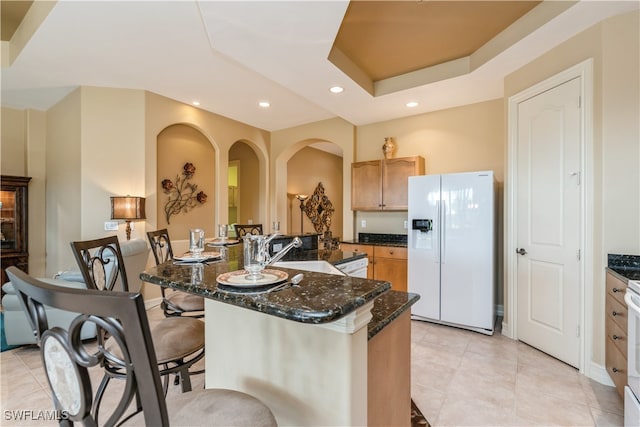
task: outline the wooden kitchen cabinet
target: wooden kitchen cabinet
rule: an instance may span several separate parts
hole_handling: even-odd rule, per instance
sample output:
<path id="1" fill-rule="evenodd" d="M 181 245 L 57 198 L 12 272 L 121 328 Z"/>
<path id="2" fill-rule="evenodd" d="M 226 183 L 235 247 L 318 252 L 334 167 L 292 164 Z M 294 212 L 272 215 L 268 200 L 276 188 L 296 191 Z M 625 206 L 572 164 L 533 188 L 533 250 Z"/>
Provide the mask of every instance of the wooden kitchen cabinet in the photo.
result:
<path id="1" fill-rule="evenodd" d="M 624 387 L 627 382 L 627 330 L 628 312 L 627 307 L 624 301 L 624 296 L 627 287 L 627 283 L 607 271 L 606 276 L 606 295 L 605 304 L 606 310 L 605 327 L 606 331 L 605 358 L 606 369 L 614 383 L 620 396 L 624 397 Z"/>
<path id="2" fill-rule="evenodd" d="M 30 177 L 19 177 L 2 175 L 0 179 L 0 219 L 1 277 L 2 283 L 9 281 L 4 270 L 10 266 L 14 266 L 28 273 L 28 233 L 27 229 L 28 223 L 28 184 L 31 179 Z"/>
<path id="3" fill-rule="evenodd" d="M 389 281 L 392 285 L 392 289 L 407 292 L 407 249 L 403 247 L 389 246 L 368 245 L 351 243 L 341 243 L 341 250 L 346 251 L 366 253 L 368 258 L 367 278 L 369 279 Z"/>
<path id="4" fill-rule="evenodd" d="M 408 176 L 424 175 L 424 158 L 417 156 L 352 163 L 352 211 L 378 211 L 382 210 L 393 211 L 402 211 L 408 209 Z"/>
<path id="5" fill-rule="evenodd" d="M 374 279 L 379 280 L 385 280 L 391 282 L 393 290 L 407 292 L 407 249 L 403 247 L 383 246 L 374 246 L 373 266 L 374 274 Z"/>

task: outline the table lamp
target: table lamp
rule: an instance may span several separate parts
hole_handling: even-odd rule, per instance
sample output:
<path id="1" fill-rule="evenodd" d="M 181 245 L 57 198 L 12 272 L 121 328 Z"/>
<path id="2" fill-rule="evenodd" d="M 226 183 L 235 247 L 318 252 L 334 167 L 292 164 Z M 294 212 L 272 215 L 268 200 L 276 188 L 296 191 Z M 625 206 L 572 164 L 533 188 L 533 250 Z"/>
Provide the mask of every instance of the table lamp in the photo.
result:
<path id="1" fill-rule="evenodd" d="M 115 196 L 111 198 L 111 220 L 122 220 L 126 221 L 126 234 L 127 240 L 130 240 L 131 232 L 131 227 L 130 225 L 131 221 L 137 220 L 146 219 L 145 208 L 145 198 L 141 197 L 127 196 Z"/>

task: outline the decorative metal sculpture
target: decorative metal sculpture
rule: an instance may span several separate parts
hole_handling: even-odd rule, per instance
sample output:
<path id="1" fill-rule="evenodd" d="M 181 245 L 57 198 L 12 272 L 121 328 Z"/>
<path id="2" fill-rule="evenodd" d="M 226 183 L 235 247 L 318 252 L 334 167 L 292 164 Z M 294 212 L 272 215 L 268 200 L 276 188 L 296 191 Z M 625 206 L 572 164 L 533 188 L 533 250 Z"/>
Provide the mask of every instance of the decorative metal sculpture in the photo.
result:
<path id="1" fill-rule="evenodd" d="M 329 230 L 334 209 L 330 200 L 325 194 L 325 190 L 321 182 L 320 182 L 313 193 L 304 205 L 304 211 L 311 221 L 314 226 L 315 231 L 318 233 L 322 233 L 324 228 Z"/>
<path id="2" fill-rule="evenodd" d="M 205 203 L 207 199 L 207 195 L 202 191 L 197 192 L 198 185 L 189 182 L 194 176 L 196 168 L 192 163 L 188 162 L 183 166 L 182 176 L 176 175 L 175 185 L 170 179 L 163 179 L 161 183 L 164 193 L 169 195 L 168 200 L 164 207 L 167 223 L 170 224 L 170 217 L 183 211 L 185 213 L 195 207 Z"/>

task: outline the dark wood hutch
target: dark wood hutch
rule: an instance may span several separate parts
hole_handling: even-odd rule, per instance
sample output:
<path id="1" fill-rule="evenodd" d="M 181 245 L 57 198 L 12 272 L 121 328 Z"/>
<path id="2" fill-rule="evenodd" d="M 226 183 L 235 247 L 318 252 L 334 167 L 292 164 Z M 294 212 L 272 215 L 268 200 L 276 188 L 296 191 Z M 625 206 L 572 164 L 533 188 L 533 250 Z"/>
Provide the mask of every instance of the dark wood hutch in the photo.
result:
<path id="1" fill-rule="evenodd" d="M 28 184 L 31 179 L 30 177 L 22 177 L 1 175 L 0 180 L 1 184 L 0 195 L 0 244 L 1 276 L 2 284 L 8 281 L 5 269 L 11 266 L 15 266 L 28 273 Z"/>

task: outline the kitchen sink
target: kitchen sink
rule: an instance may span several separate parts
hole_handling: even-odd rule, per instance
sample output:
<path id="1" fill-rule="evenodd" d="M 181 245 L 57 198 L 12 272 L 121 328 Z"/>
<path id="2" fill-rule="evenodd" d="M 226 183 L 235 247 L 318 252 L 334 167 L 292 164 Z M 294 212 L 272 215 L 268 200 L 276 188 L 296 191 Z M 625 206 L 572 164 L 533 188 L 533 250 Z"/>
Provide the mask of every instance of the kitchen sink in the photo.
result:
<path id="1" fill-rule="evenodd" d="M 341 271 L 331 264 L 326 261 L 320 260 L 314 261 L 280 261 L 271 265 L 274 267 L 278 267 L 296 269 L 300 270 L 324 273 L 329 274 L 340 275 L 344 275 Z"/>

